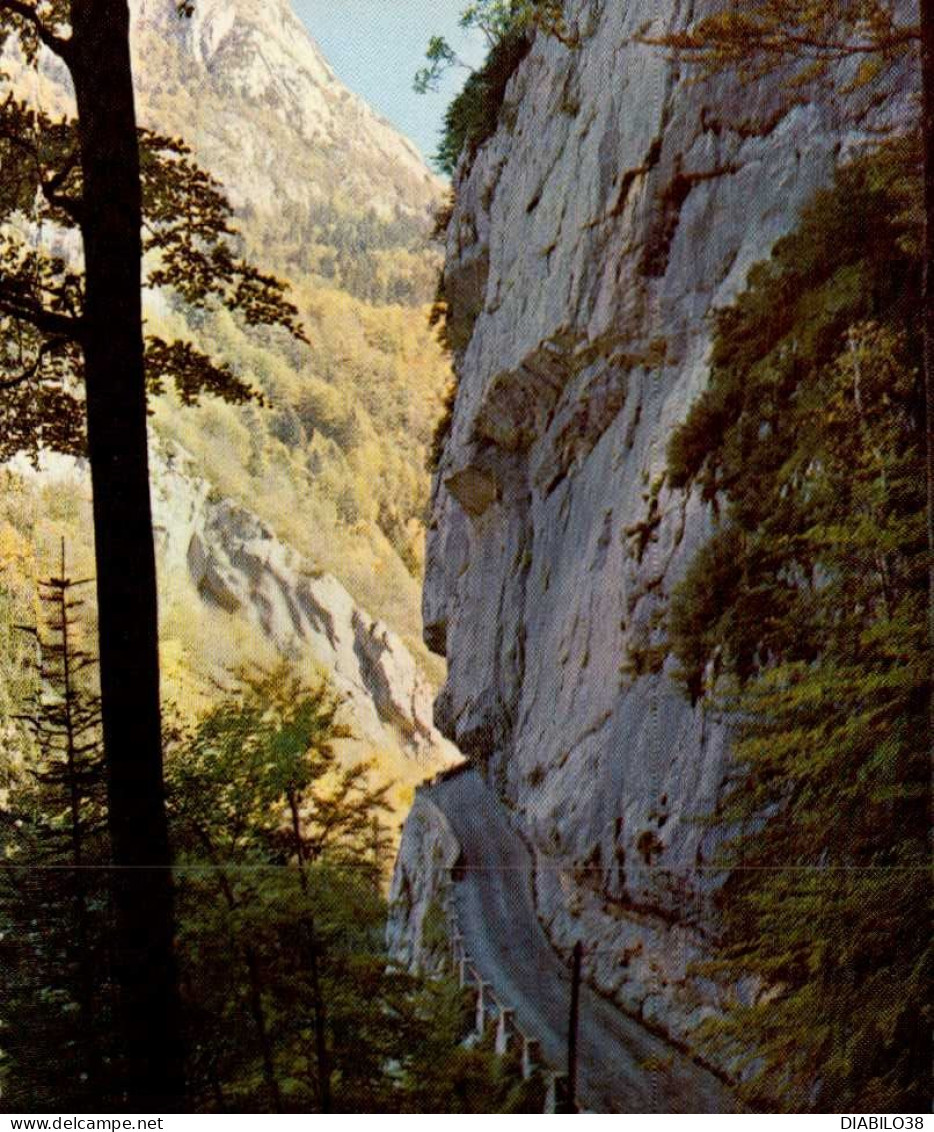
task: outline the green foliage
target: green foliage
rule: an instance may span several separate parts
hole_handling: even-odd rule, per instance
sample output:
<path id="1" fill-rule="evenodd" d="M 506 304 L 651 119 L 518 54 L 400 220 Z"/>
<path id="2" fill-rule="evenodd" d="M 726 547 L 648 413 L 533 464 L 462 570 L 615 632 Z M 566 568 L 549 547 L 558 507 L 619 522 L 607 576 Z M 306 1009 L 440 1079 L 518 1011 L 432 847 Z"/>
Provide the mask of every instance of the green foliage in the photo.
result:
<path id="1" fill-rule="evenodd" d="M 475 999 L 468 989 L 462 990 L 453 980 L 443 979 L 424 983 L 409 999 L 409 1046 L 405 1060 L 397 1111 L 417 1113 L 488 1113 L 543 1112 L 545 1085 L 538 1075 L 527 1082 L 522 1081 L 518 1050 L 499 1059 L 493 1052 L 493 1034 L 489 1032 L 481 1043 L 465 1044 L 474 1025 Z"/>
<path id="2" fill-rule="evenodd" d="M 435 162 L 441 171 L 452 177 L 463 152 L 471 159 L 497 128 L 508 82 L 530 49 L 531 41 L 525 27 L 509 30 L 491 49 L 483 65 L 469 75 L 461 92 L 456 97 L 446 111 L 440 144 L 435 156 Z"/>
<path id="3" fill-rule="evenodd" d="M 397 206 L 393 215 L 385 218 L 372 209 L 356 212 L 327 201 L 315 202 L 300 206 L 286 200 L 277 221 L 277 231 L 263 241 L 262 257 L 279 262 L 291 278 L 312 275 L 366 303 L 377 304 L 421 305 L 431 300 L 435 257 L 426 254 L 424 217 L 404 212 Z"/>
<path id="4" fill-rule="evenodd" d="M 669 442 L 669 478 L 676 488 L 698 483 L 705 501 L 729 500 L 728 522 L 693 564 L 687 584 L 673 602 L 670 628 L 687 682 L 697 690 L 708 662 L 722 663 L 745 679 L 763 658 L 797 648 L 800 660 L 814 658 L 800 633 L 781 616 L 800 597 L 802 579 L 815 585 L 820 575 L 819 542 L 809 523 L 841 518 L 858 505 L 853 482 L 836 495 L 816 485 L 840 463 L 839 448 L 847 437 L 861 460 L 873 428 L 909 430 L 919 416 L 919 387 L 915 364 L 920 349 L 913 315 L 920 285 L 917 146 L 904 139 L 841 170 L 836 188 L 820 193 L 804 215 L 798 231 L 778 243 L 769 262 L 755 267 L 738 302 L 716 315 L 711 383 Z M 861 403 L 873 393 L 883 401 L 870 418 L 856 405 L 857 364 L 864 365 L 877 385 L 859 391 Z M 870 514 L 882 517 L 885 500 L 873 503 Z M 880 438 L 870 451 L 878 465 Z M 894 420 L 877 419 L 884 408 Z"/>
<path id="5" fill-rule="evenodd" d="M 442 74 L 450 67 L 457 63 L 457 55 L 446 40 L 441 36 L 434 35 L 430 39 L 425 54 L 428 65 L 417 72 L 413 85 L 416 93 L 423 94 L 436 89 Z"/>
<path id="6" fill-rule="evenodd" d="M 318 1111 L 325 1107 L 322 1071 L 328 1076 L 331 1111 L 492 1111 L 514 1095 L 516 1076 L 487 1051 L 461 1048 L 473 1020 L 465 994 L 449 981 L 423 982 L 391 966 L 385 951 L 385 908 L 381 893 L 385 839 L 379 834 L 386 790 L 369 787 L 366 767 L 340 769 L 332 744 L 347 733 L 338 721 L 339 703 L 325 686 L 309 688 L 284 668 L 258 679 L 249 679 L 190 730 L 179 729 L 173 739 L 168 771 L 173 832 L 178 854 L 178 889 L 182 983 L 192 1049 L 190 1072 L 196 1107 L 202 1111 Z M 324 1060 L 317 1042 L 319 1024 L 324 1037 Z"/>
<path id="7" fill-rule="evenodd" d="M 680 58 L 693 62 L 709 75 L 733 70 L 743 82 L 753 82 L 772 72 L 782 72 L 792 85 L 799 86 L 826 78 L 831 67 L 846 61 L 851 65 L 846 82 L 849 91 L 877 82 L 890 66 L 911 51 L 919 37 L 918 25 L 899 21 L 900 12 L 886 0 L 838 0 L 831 6 L 816 0 L 754 0 L 739 7 L 729 6 L 703 16 L 686 30 L 657 38 L 643 31 L 642 42 L 672 48 Z"/>
<path id="8" fill-rule="evenodd" d="M 0 242 L 0 368 L 0 422 L 3 426 L 0 453 L 6 459 L 22 450 L 34 456 L 42 449 L 81 455 L 84 449 L 83 346 L 85 300 L 84 273 L 69 260 L 48 250 L 44 242 L 23 234 L 44 225 L 60 235 L 80 231 L 84 203 L 77 121 L 68 117 L 54 118 L 10 92 L 0 105 L 0 157 L 8 174 L 0 200 L 0 218 L 5 226 Z M 247 327 L 279 326 L 300 342 L 307 342 L 295 306 L 285 298 L 286 284 L 259 270 L 239 254 L 231 207 L 218 183 L 194 163 L 189 147 L 177 139 L 139 130 L 147 286 L 176 296 L 193 311 L 222 309 L 237 315 Z M 167 383 L 174 385 L 183 404 L 194 405 L 204 392 L 239 404 L 255 396 L 249 385 L 186 339 L 168 342 L 152 334 L 146 338 L 149 393 L 162 393 Z"/>
<path id="9" fill-rule="evenodd" d="M 336 574 L 364 607 L 393 626 L 418 658 L 427 656 L 419 641 L 420 624 L 417 576 L 421 574 L 428 493 L 424 464 L 448 371 L 441 349 L 406 307 L 371 309 L 339 292 L 299 289 L 308 310 L 313 346 L 296 356 L 286 334 L 249 332 L 226 312 L 208 313 L 195 328 L 184 311 L 154 314 L 150 322 L 153 333 L 166 340 L 196 334 L 200 346 L 262 394 L 264 404 L 239 407 L 213 400 L 190 412 L 164 401 L 153 404 L 155 430 L 196 456 L 204 475 L 222 492 L 254 511 L 316 567 Z"/>
<path id="10" fill-rule="evenodd" d="M 422 927 L 422 944 L 427 952 L 443 955 L 449 947 L 449 935 L 446 915 L 442 906 L 437 900 L 433 900 L 426 911 Z"/>
<path id="11" fill-rule="evenodd" d="M 6 469 L 0 475 L 0 803 L 13 774 L 32 751 L 32 740 L 17 718 L 34 692 L 36 680 L 34 642 L 17 627 L 34 619 L 35 585 L 31 576 L 38 555 L 29 497 L 16 476 Z"/>
<path id="12" fill-rule="evenodd" d="M 442 413 L 438 419 L 432 437 L 431 445 L 426 460 L 426 470 L 432 473 L 437 472 L 440 467 L 445 445 L 453 427 L 454 406 L 456 402 L 457 390 L 457 384 L 453 382 L 444 397 L 442 408 Z"/>
<path id="13" fill-rule="evenodd" d="M 462 29 L 481 31 L 489 50 L 486 59 L 478 70 L 471 70 L 463 89 L 447 109 L 440 146 L 434 158 L 441 171 L 452 177 L 463 152 L 471 159 L 479 148 L 496 131 L 508 82 L 530 48 L 533 34 L 537 28 L 570 46 L 576 46 L 576 41 L 568 33 L 561 0 L 480 0 L 465 6 L 458 21 Z M 454 65 L 465 66 L 443 36 L 432 36 L 426 52 L 427 65 L 416 74 L 414 88 L 419 93 L 437 89 L 441 76 Z"/>
<path id="14" fill-rule="evenodd" d="M 169 728 L 167 777 L 176 866 L 179 962 L 188 1041 L 190 1102 L 194 1111 L 476 1112 L 541 1110 L 541 1081 L 521 1083 L 515 1058 L 496 1058 L 489 1042 L 471 1049 L 472 997 L 449 979 L 423 980 L 393 967 L 386 952 L 383 889 L 388 858 L 386 788 L 370 786 L 367 766 L 342 767 L 334 745 L 346 737 L 339 701 L 326 685 L 307 686 L 284 666 L 272 672 L 244 678 L 194 725 Z M 5 1101 L 32 1112 L 90 1108 L 108 1098 L 120 1054 L 114 1046 L 114 991 L 110 974 L 108 870 L 74 868 L 76 831 L 84 865 L 106 866 L 108 858 L 100 758 L 95 743 L 87 742 L 72 775 L 62 735 L 65 703 L 54 618 L 48 618 L 44 693 L 34 717 L 40 728 L 35 752 L 15 776 L 0 813 L 4 868 L 0 875 L 0 954 L 5 976 L 1 998 L 0 1074 Z M 96 699 L 83 691 L 70 702 L 89 725 L 96 717 Z M 78 789 L 78 822 L 72 821 L 72 786 Z M 73 635 L 75 664 L 83 662 L 80 641 Z M 316 1043 L 319 1023 L 324 1039 L 324 1060 Z M 325 1106 L 322 1072 L 331 1084 Z"/>
<path id="15" fill-rule="evenodd" d="M 385 807 L 385 789 L 370 789 L 365 766 L 340 770 L 333 743 L 348 734 L 338 718 L 340 704 L 326 686 L 307 688 L 284 667 L 258 678 L 249 678 L 207 714 L 193 730 L 175 735 L 167 771 L 171 820 L 179 867 L 179 913 L 183 993 L 193 1040 L 192 1078 L 198 1107 L 224 1111 L 303 1111 L 322 1107 L 332 1073 L 365 1096 L 368 1076 L 374 1073 L 363 1031 L 378 1024 L 378 985 L 385 962 L 380 954 L 381 905 L 376 881 L 381 863 L 368 858 L 372 821 Z M 324 1065 L 312 1055 L 316 1022 L 326 1016 L 330 1058 Z M 349 1027 L 362 1034 L 356 1058 L 345 1060 L 343 1035 Z"/>
<path id="16" fill-rule="evenodd" d="M 66 574 L 64 555 L 57 575 L 39 586 L 45 622 L 33 637 L 37 681 L 21 721 L 35 736 L 0 803 L 0 968 L 5 972 L 0 1000 L 0 1081 L 6 1105 L 25 1112 L 95 1107 L 113 1096 L 113 1083 L 120 1053 L 113 1045 L 114 998 L 108 941 L 111 931 L 104 772 L 97 695 L 89 676 L 95 661 L 82 647 L 78 587 Z"/>
<path id="17" fill-rule="evenodd" d="M 797 230 L 778 245 L 770 262 L 755 269 L 737 303 L 717 317 L 710 387 L 671 442 L 670 475 L 677 485 L 697 484 L 721 509 L 720 530 L 694 562 L 672 602 L 669 638 L 692 696 L 713 693 L 737 720 L 736 771 L 714 822 L 731 831 L 722 862 L 730 871 L 720 897 L 724 921 L 723 955 L 711 969 L 733 979 L 751 977 L 759 989 L 738 997 L 726 1022 L 708 1026 L 708 1039 L 745 1067 L 751 1099 L 789 1109 L 916 1111 L 929 1102 L 930 993 L 927 718 L 929 662 L 925 646 L 926 574 L 918 305 L 920 289 L 919 155 L 916 141 L 901 138 L 856 161 L 808 208 Z"/>
<path id="18" fill-rule="evenodd" d="M 293 807 L 308 808 L 302 831 L 301 860 L 316 861 L 327 849 L 332 855 L 355 850 L 373 811 L 382 807 L 385 790 L 371 792 L 366 785 L 368 767 L 340 768 L 334 743 L 351 735 L 339 718 L 341 702 L 324 683 L 308 689 L 284 664 L 269 674 L 240 676 L 238 686 L 204 717 L 192 733 L 176 736 L 173 744 L 180 753 L 172 760 L 171 779 L 181 831 L 187 843 L 216 812 L 233 818 L 231 824 L 219 826 L 212 836 L 217 855 L 236 859 L 257 839 L 270 843 L 278 837 L 278 831 L 291 824 Z"/>
<path id="19" fill-rule="evenodd" d="M 421 317 L 435 287 L 440 252 L 427 244 L 430 205 L 441 187 L 407 163 L 350 142 L 355 173 L 348 181 L 339 148 L 306 144 L 293 118 L 229 85 L 227 62 L 206 78 L 182 42 L 144 19 L 134 29 L 139 120 L 161 137 L 183 138 L 193 146 L 196 163 L 224 183 L 238 203 L 230 244 L 235 256 L 263 266 L 291 284 L 287 298 L 300 310 L 310 347 L 281 328 L 249 325 L 218 302 L 197 310 L 169 289 L 144 294 L 149 381 L 160 379 L 166 394 L 149 399 L 155 433 L 181 445 L 218 490 L 256 513 L 316 569 L 336 574 L 358 603 L 398 632 L 432 683 L 442 679 L 440 667 L 421 642 L 419 582 L 424 556 L 424 524 L 429 492 L 423 464 L 451 367 Z M 176 353 L 163 368 L 155 342 L 190 344 L 266 403 L 233 404 L 202 386 L 194 409 L 176 382 L 188 358 Z M 174 584 L 161 603 L 173 621 L 163 625 L 174 650 L 205 611 L 185 588 Z M 248 167 L 236 161 L 244 131 L 278 160 Z M 68 104 L 64 92 L 43 72 L 42 104 L 49 114 Z M 221 654 L 220 636 L 247 636 L 246 621 L 235 615 L 211 635 Z M 176 668 L 205 672 L 198 649 L 186 647 Z M 36 89 L 33 76 L 11 66 L 13 85 L 24 95 Z M 387 178 L 385 193 L 374 197 L 368 188 L 381 178 Z M 28 414 L 9 421 L 29 436 Z M 56 231 L 45 224 L 42 236 L 58 245 Z M 359 425 L 343 431 L 355 411 Z"/>

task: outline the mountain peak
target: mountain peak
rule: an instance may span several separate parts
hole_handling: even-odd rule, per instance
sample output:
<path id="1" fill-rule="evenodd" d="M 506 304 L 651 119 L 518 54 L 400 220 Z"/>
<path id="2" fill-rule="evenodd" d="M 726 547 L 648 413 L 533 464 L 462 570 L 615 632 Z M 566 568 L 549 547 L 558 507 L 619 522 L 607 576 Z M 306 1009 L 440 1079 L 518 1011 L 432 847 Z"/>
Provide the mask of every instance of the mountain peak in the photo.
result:
<path id="1" fill-rule="evenodd" d="M 141 117 L 164 125 L 169 121 L 197 150 L 208 149 L 210 167 L 223 179 L 235 201 L 263 210 L 265 204 L 283 204 L 279 189 L 286 188 L 285 199 L 300 204 L 338 193 L 343 207 L 370 209 L 384 216 L 424 214 L 441 195 L 443 184 L 430 172 L 415 145 L 340 81 L 288 0 L 199 0 L 190 20 L 177 17 L 174 0 L 137 0 L 133 3 Z M 243 120 L 253 118 L 258 128 L 244 136 Z"/>

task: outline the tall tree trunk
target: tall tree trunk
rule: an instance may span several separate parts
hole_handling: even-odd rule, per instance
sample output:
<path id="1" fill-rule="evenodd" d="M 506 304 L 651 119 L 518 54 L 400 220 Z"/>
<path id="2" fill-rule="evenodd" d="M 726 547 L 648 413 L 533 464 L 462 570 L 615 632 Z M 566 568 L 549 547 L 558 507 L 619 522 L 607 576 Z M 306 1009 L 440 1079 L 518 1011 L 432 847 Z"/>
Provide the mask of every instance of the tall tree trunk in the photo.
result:
<path id="1" fill-rule="evenodd" d="M 301 935 L 305 960 L 308 964 L 311 981 L 314 1014 L 315 1058 L 317 1071 L 320 1113 L 330 1113 L 332 1102 L 330 1059 L 328 1055 L 326 1006 L 321 985 L 319 960 L 320 950 L 314 918 L 309 910 L 303 925 L 304 930 Z M 309 889 L 305 868 L 306 848 L 302 834 L 300 807 L 298 798 L 294 791 L 290 790 L 288 796 L 292 827 L 292 834 L 302 892 L 307 896 Z"/>
<path id="2" fill-rule="evenodd" d="M 127 0 L 71 0 L 72 39 L 69 63 L 76 91 L 84 191 L 81 222 L 86 268 L 85 356 L 88 438 L 94 505 L 102 707 L 114 873 L 117 979 L 121 997 L 121 1035 L 125 1064 L 124 1097 L 128 1106 L 142 1111 L 163 1111 L 178 1107 L 183 1093 L 178 993 L 174 963 L 172 882 L 162 773 L 156 581 L 149 487 L 141 305 L 142 215 L 138 141 L 132 80 Z"/>
<path id="3" fill-rule="evenodd" d="M 923 373 L 923 425 L 925 433 L 926 518 L 928 563 L 928 746 L 934 763 L 934 613 L 934 434 L 931 405 L 934 392 L 934 0 L 920 0 L 922 64 L 922 125 L 924 160 L 923 172 L 925 219 L 923 310 L 924 348 Z"/>
<path id="4" fill-rule="evenodd" d="M 276 1072 L 272 1044 L 270 1040 L 262 998 L 262 982 L 256 950 L 249 946 L 244 946 L 244 955 L 248 971 L 250 1008 L 259 1041 L 265 1082 L 270 1095 L 275 1112 L 279 1114 L 283 1112 L 282 1096 Z"/>

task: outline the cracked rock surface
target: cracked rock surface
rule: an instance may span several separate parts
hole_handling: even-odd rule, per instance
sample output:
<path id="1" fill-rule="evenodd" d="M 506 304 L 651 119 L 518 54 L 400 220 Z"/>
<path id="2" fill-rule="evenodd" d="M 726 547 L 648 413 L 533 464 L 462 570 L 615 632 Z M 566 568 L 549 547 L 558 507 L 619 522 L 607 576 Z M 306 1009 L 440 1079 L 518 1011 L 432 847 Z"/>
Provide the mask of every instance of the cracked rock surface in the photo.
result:
<path id="1" fill-rule="evenodd" d="M 349 699 L 355 735 L 376 746 L 392 745 L 428 767 L 450 762 L 457 754 L 432 724 L 432 689 L 401 639 L 385 624 L 368 615 L 334 576 L 312 570 L 299 553 L 278 538 L 255 514 L 219 494 L 199 475 L 192 459 L 178 445 L 158 444 L 153 447 L 153 495 L 154 527 L 163 587 L 193 586 L 202 602 L 245 619 L 281 655 L 299 664 L 306 659 L 328 672 L 336 691 Z"/>
<path id="2" fill-rule="evenodd" d="M 665 482 L 667 441 L 708 379 L 709 313 L 735 297 L 750 270 L 795 223 L 801 209 L 847 156 L 885 122 L 910 120 L 909 100 L 897 91 L 842 118 L 839 102 L 791 94 L 775 79 L 744 89 L 728 79 L 687 84 L 664 52 L 631 42 L 638 31 L 661 35 L 714 8 L 712 2 L 573 0 L 568 9 L 581 37 L 577 50 L 540 35 L 510 83 L 498 131 L 460 176 L 448 238 L 445 283 L 460 380 L 452 428 L 434 484 L 424 602 L 426 641 L 448 657 L 448 680 L 435 707 L 438 724 L 487 774 L 539 856 L 539 912 L 560 947 L 582 938 L 592 946 L 591 979 L 668 1033 L 685 1040 L 718 1000 L 719 989 L 687 974 L 689 960 L 703 954 L 713 929 L 709 896 L 717 878 L 708 870 L 717 836 L 695 820 L 714 809 L 728 772 L 727 727 L 709 709 L 689 704 L 674 680 L 671 660 L 659 675 L 634 676 L 629 661 L 633 648 L 659 643 L 653 618 L 712 529 L 713 517 L 696 496 L 672 491 Z"/>

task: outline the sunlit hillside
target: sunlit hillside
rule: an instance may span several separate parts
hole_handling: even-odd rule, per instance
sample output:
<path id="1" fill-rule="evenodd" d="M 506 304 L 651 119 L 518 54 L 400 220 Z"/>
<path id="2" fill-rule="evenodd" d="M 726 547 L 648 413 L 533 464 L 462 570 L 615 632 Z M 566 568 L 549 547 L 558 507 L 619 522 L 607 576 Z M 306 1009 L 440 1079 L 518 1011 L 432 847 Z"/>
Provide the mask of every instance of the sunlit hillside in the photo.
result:
<path id="1" fill-rule="evenodd" d="M 181 411 L 167 399 L 155 409 L 156 430 L 181 442 L 220 490 L 247 504 L 319 567 L 336 573 L 361 603 L 396 628 L 425 665 L 433 664 L 420 642 L 419 584 L 428 483 L 423 460 L 448 378 L 448 363 L 426 322 L 441 255 L 429 242 L 432 212 L 444 192 L 411 145 L 339 83 L 285 0 L 200 4 L 192 21 L 178 21 L 171 0 L 143 0 L 135 29 L 141 119 L 156 130 L 185 138 L 204 167 L 221 180 L 235 205 L 246 247 L 259 263 L 290 280 L 312 344 L 307 349 L 277 334 L 246 333 L 226 313 L 192 321 L 183 309 L 150 308 L 151 323 L 189 331 L 264 392 L 268 404 L 239 409 L 217 404 Z"/>
<path id="2" fill-rule="evenodd" d="M 260 267 L 288 280 L 310 344 L 305 346 L 284 333 L 248 330 L 225 311 L 196 312 L 151 293 L 145 296 L 148 331 L 167 337 L 185 337 L 224 362 L 262 393 L 262 401 L 240 408 L 205 398 L 197 408 L 183 408 L 169 395 L 153 403 L 154 476 L 164 475 L 161 453 L 179 448 L 216 498 L 228 498 L 257 516 L 299 559 L 308 575 L 334 574 L 361 609 L 399 635 L 427 681 L 438 684 L 442 667 L 421 642 L 420 587 L 428 484 L 424 457 L 449 379 L 448 361 L 427 322 L 441 257 L 430 239 L 433 213 L 445 191 L 410 143 L 339 82 L 286 0 L 204 0 L 191 20 L 178 19 L 174 0 L 138 0 L 133 4 L 135 63 L 140 124 L 190 144 L 197 162 L 222 184 L 234 207 L 243 248 Z M 76 574 L 93 574 L 88 485 L 81 475 L 49 480 L 8 476 L 3 486 L 0 543 L 4 581 L 2 715 L 14 712 L 29 658 L 29 643 L 10 623 L 34 620 L 34 579 L 51 574 L 64 535 Z M 160 560 L 163 676 L 166 697 L 194 709 L 205 702 L 220 671 L 244 661 L 270 661 L 285 647 L 240 611 L 219 609 L 204 598 L 190 577 Z M 388 775 L 409 785 L 426 774 L 389 718 L 384 733 L 366 725 L 356 755 L 376 754 Z M 70 111 L 70 93 L 62 69 L 46 59 L 39 75 L 9 59 L 17 86 L 48 113 Z M 174 481 L 153 486 L 163 497 L 176 491 Z M 76 257 L 79 249 L 67 243 L 60 251 Z"/>

